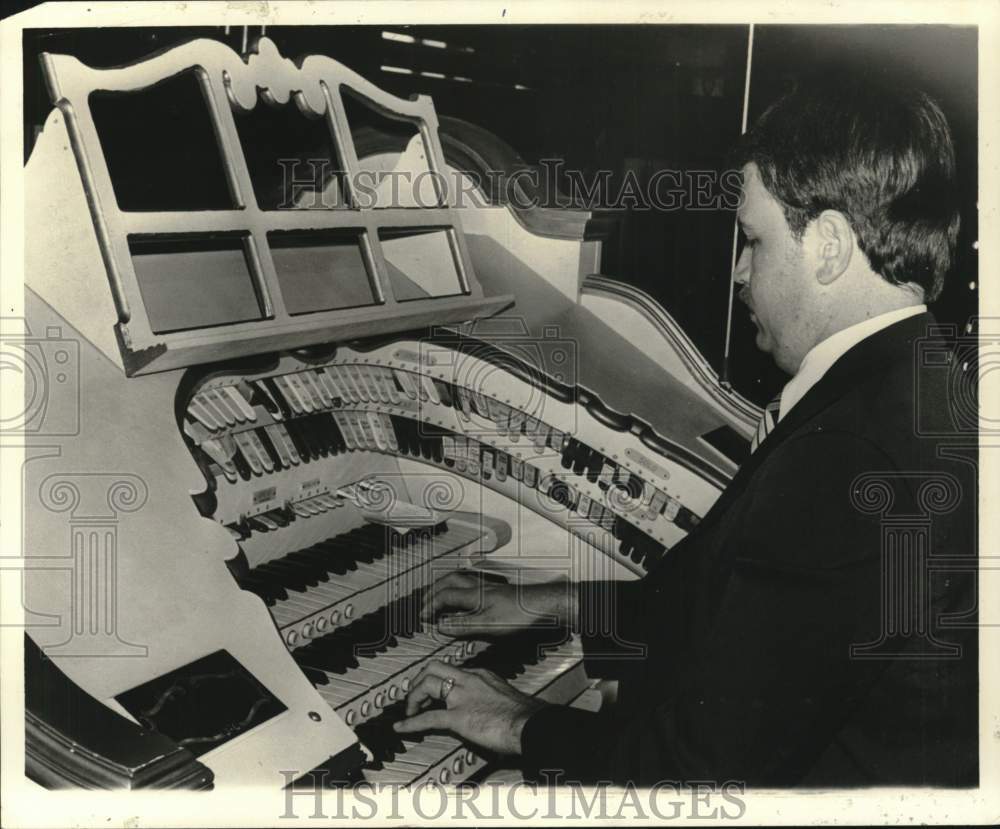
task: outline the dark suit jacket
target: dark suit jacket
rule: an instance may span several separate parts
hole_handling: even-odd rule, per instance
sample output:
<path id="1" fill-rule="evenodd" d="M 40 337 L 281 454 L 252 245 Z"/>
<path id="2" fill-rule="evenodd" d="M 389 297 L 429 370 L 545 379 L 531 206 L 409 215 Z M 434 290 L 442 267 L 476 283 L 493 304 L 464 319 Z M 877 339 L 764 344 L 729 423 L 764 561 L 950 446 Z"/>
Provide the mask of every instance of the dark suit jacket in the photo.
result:
<path id="1" fill-rule="evenodd" d="M 956 382 L 963 382 L 942 342 L 924 342 L 934 317 L 922 313 L 874 334 L 844 354 L 792 409 L 748 460 L 702 522 L 641 581 L 580 585 L 581 616 L 589 674 L 621 679 L 618 705 L 599 715 L 552 705 L 531 716 L 522 735 L 524 762 L 529 774 L 556 768 L 571 779 L 652 785 L 655 781 L 736 780 L 768 786 L 924 785 L 975 786 L 978 780 L 978 667 L 975 623 L 976 435 L 959 435 L 952 424 Z"/>

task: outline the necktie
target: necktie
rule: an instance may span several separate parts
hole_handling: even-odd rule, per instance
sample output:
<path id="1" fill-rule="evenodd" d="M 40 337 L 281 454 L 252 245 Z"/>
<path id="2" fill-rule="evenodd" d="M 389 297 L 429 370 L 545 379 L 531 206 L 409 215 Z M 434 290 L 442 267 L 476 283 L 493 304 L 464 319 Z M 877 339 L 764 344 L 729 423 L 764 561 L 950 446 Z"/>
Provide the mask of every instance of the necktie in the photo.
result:
<path id="1" fill-rule="evenodd" d="M 751 454 L 756 451 L 761 443 L 774 428 L 778 421 L 782 394 L 780 391 L 766 406 L 762 416 L 758 424 L 756 432 L 752 439 L 750 448 Z"/>

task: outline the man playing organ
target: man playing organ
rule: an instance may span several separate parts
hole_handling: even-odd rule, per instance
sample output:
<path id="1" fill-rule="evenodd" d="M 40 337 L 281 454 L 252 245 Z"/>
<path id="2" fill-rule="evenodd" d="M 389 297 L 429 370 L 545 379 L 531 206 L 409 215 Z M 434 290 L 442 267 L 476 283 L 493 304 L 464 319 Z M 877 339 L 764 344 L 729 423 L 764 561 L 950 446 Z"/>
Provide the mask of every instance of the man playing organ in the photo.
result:
<path id="1" fill-rule="evenodd" d="M 724 385 L 668 311 L 633 283 L 598 274 L 610 216 L 581 206 L 533 207 L 484 185 L 469 205 L 455 194 L 499 171 L 515 181 L 526 163 L 492 132 L 437 112 L 430 97 L 399 98 L 325 53 L 292 62 L 265 36 L 240 55 L 218 39 L 191 39 L 126 66 L 92 68 L 71 54 L 39 52 L 50 107 L 25 168 L 25 321 L 56 380 L 39 411 L 46 429 L 25 431 L 25 605 L 38 621 L 26 630 L 26 774 L 44 786 L 219 788 L 328 781 L 451 785 L 489 775 L 495 755 L 517 756 L 528 774 L 591 781 L 740 780 L 759 785 L 975 784 L 976 765 L 975 441 L 950 428 L 951 386 L 965 379 L 924 307 L 939 295 L 957 237 L 953 146 L 941 110 L 925 95 L 863 83 L 806 84 L 771 107 L 740 144 L 742 253 L 732 276 L 757 328 L 756 343 L 792 378 L 763 413 Z M 322 192 L 276 197 L 290 162 L 310 162 L 318 147 Z M 366 185 L 406 171 L 433 185 L 418 205 Z"/>
<path id="2" fill-rule="evenodd" d="M 432 661 L 411 685 L 400 733 L 446 730 L 493 751 L 514 755 L 534 774 L 557 769 L 567 779 L 629 781 L 736 779 L 759 785 L 976 785 L 977 772 L 977 672 L 974 579 L 947 566 L 947 557 L 975 556 L 975 467 L 948 456 L 915 428 L 915 412 L 947 413 L 950 403 L 946 373 L 926 371 L 916 356 L 935 320 L 925 307 L 938 296 L 953 253 L 958 229 L 952 139 L 941 109 L 921 92 L 837 79 L 805 83 L 770 107 L 737 147 L 743 185 L 738 217 L 745 242 L 733 277 L 757 329 L 756 344 L 792 377 L 763 414 L 749 458 L 703 520 L 639 581 L 514 585 L 459 571 L 440 579 L 423 609 L 444 634 L 498 639 L 554 620 L 582 634 L 588 662 L 619 683 L 617 705 L 599 714 L 550 704 L 524 695 L 492 673 Z M 901 575 L 886 516 L 930 515 L 929 556 L 946 565 L 928 576 L 926 555 Z M 928 487 L 950 488 L 949 503 L 928 504 Z M 965 624 L 947 626 L 947 619 L 963 613 Z"/>

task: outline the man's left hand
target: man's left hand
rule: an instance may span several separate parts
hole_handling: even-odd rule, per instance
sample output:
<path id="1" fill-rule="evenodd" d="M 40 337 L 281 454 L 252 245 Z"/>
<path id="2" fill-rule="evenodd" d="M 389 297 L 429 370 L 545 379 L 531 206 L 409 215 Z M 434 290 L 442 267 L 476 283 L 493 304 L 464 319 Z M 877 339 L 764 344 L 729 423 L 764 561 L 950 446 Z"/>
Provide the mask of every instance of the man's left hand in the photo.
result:
<path id="1" fill-rule="evenodd" d="M 529 716 L 547 704 L 520 692 L 495 674 L 484 669 L 460 669 L 436 660 L 428 663 L 412 683 L 406 702 L 406 719 L 394 724 L 397 733 L 413 733 L 431 730 L 445 730 L 489 750 L 504 754 L 517 755 L 521 753 L 521 734 Z M 443 701 L 446 708 L 425 710 L 436 701 Z"/>

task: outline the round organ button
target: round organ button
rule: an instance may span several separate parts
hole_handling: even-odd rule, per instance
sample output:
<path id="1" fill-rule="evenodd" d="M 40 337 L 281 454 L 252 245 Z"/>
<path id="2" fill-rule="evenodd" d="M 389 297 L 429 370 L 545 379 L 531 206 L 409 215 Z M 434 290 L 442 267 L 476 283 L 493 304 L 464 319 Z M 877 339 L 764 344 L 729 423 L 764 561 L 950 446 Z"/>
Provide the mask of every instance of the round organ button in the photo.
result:
<path id="1" fill-rule="evenodd" d="M 455 758 L 452 764 L 452 769 L 455 774 L 459 774 L 463 771 L 464 765 L 463 757 L 460 756 Z"/>
<path id="2" fill-rule="evenodd" d="M 468 641 L 465 648 L 467 656 L 471 656 L 475 653 L 476 649 L 476 643 L 472 641 Z"/>
<path id="3" fill-rule="evenodd" d="M 321 617 L 316 620 L 315 625 L 316 632 L 320 632 L 325 631 L 328 625 L 328 621 L 326 617 Z"/>
<path id="4" fill-rule="evenodd" d="M 353 709 L 349 709 L 345 715 L 345 723 L 349 726 L 353 726 L 357 720 L 357 713 Z"/>
<path id="5" fill-rule="evenodd" d="M 476 762 L 476 755 L 471 751 L 466 751 L 465 756 L 465 760 L 466 764 L 470 766 Z"/>
<path id="6" fill-rule="evenodd" d="M 368 716 L 371 710 L 370 703 L 366 700 L 360 705 L 360 712 L 361 716 L 366 717 Z"/>
<path id="7" fill-rule="evenodd" d="M 288 633 L 286 637 L 286 641 L 288 645 L 294 645 L 298 641 L 299 637 L 297 631 L 293 630 Z"/>
<path id="8" fill-rule="evenodd" d="M 392 685 L 388 690 L 388 695 L 389 699 L 394 700 L 398 699 L 400 689 L 396 685 Z"/>
<path id="9" fill-rule="evenodd" d="M 308 623 L 303 626 L 302 630 L 302 634 L 303 638 L 311 638 L 313 634 L 313 623 Z"/>
<path id="10" fill-rule="evenodd" d="M 384 706 L 384 696 L 381 692 L 377 693 L 374 699 L 374 704 L 375 708 L 380 709 Z"/>
<path id="11" fill-rule="evenodd" d="M 438 777 L 439 781 L 443 784 L 449 783 L 451 776 L 449 769 L 443 768 L 440 772 Z"/>
<path id="12" fill-rule="evenodd" d="M 409 690 L 411 684 L 411 680 L 408 676 L 401 681 L 401 687 L 404 692 Z"/>
<path id="13" fill-rule="evenodd" d="M 336 625 L 340 620 L 340 615 L 341 615 L 339 610 L 333 610 L 330 615 L 330 621 L 332 625 Z"/>
<path id="14" fill-rule="evenodd" d="M 354 608 L 352 604 L 349 604 L 345 606 L 343 613 L 345 619 L 351 619 L 354 614 Z"/>

